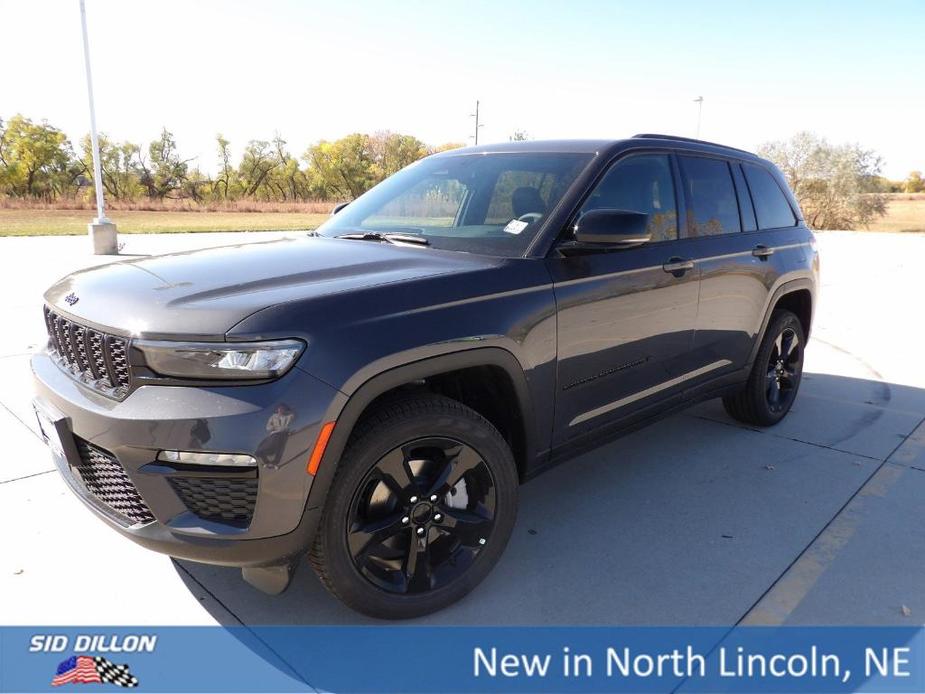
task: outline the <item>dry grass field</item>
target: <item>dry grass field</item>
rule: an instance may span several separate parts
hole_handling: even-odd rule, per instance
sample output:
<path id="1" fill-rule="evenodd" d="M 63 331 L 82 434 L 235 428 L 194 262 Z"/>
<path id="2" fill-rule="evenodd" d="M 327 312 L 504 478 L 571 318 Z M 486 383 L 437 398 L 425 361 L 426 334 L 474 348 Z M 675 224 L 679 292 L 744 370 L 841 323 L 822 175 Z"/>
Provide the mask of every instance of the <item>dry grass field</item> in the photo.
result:
<path id="1" fill-rule="evenodd" d="M 887 211 L 887 215 L 869 226 L 871 231 L 918 232 L 925 232 L 925 193 L 909 194 L 898 193 L 889 195 L 889 201 Z"/>
<path id="2" fill-rule="evenodd" d="M 198 211 L 186 209 L 132 209 L 128 206 L 110 211 L 110 216 L 117 224 L 121 233 L 240 231 L 275 231 L 314 229 L 326 220 L 331 203 L 239 205 Z M 94 215 L 93 209 L 57 209 L 39 206 L 21 207 L 0 205 L 0 236 L 78 235 L 86 233 L 88 223 Z M 887 215 L 869 226 L 869 231 L 925 232 L 925 194 L 890 194 Z"/>
<path id="3" fill-rule="evenodd" d="M 187 232 L 295 230 L 317 228 L 329 215 L 320 213 L 278 212 L 214 212 L 118 210 L 109 212 L 108 216 L 116 222 L 120 233 Z M 87 233 L 87 224 L 95 214 L 87 210 L 19 209 L 0 209 L 0 236 L 78 235 Z"/>

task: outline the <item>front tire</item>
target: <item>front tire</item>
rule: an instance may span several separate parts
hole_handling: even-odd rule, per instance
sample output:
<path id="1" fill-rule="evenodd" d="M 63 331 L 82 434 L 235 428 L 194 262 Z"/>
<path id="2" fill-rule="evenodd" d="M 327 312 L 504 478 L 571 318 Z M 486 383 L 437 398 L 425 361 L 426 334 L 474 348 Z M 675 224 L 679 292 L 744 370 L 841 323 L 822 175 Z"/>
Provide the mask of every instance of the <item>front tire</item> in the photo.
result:
<path id="1" fill-rule="evenodd" d="M 488 574 L 502 554 L 515 523 L 519 480 L 511 451 L 499 432 L 481 415 L 461 403 L 439 395 L 425 394 L 387 402 L 361 421 L 351 437 L 329 491 L 320 526 L 309 557 L 321 581 L 333 595 L 357 611 L 377 618 L 404 619 L 435 612 L 462 598 Z"/>
<path id="2" fill-rule="evenodd" d="M 759 426 L 771 426 L 782 420 L 790 410 L 798 391 L 802 375 L 805 338 L 801 322 L 792 312 L 778 308 L 772 315 L 746 384 L 741 390 L 723 398 L 724 407 L 730 416 L 744 423 Z"/>

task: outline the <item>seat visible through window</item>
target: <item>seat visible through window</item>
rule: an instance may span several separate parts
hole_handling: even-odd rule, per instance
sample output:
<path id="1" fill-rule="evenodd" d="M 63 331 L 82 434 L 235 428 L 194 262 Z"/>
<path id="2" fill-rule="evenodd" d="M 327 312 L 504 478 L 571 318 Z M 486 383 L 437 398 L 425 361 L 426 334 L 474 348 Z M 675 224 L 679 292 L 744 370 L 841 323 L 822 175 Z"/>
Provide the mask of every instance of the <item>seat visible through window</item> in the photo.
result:
<path id="1" fill-rule="evenodd" d="M 526 187 L 518 187 L 512 194 L 511 203 L 514 217 L 519 218 L 524 215 L 530 213 L 544 214 L 546 210 L 546 205 L 538 189 L 534 187 Z"/>

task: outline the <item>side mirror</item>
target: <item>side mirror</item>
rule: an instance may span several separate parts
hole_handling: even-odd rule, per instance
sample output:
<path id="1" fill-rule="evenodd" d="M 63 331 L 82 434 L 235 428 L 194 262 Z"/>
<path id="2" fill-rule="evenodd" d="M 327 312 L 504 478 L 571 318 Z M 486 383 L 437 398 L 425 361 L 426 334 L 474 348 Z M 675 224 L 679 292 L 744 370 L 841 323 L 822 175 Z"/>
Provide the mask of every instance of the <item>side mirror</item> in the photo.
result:
<path id="1" fill-rule="evenodd" d="M 613 248 L 626 247 L 644 244 L 651 239 L 651 234 L 647 230 L 649 215 L 644 213 L 613 209 L 596 209 L 586 213 L 579 218 L 574 228 L 575 239 L 578 244 L 588 247 L 609 247 Z"/>
<path id="2" fill-rule="evenodd" d="M 331 213 L 331 217 L 335 215 L 349 205 L 349 201 L 347 202 L 342 202 L 335 205 Z"/>

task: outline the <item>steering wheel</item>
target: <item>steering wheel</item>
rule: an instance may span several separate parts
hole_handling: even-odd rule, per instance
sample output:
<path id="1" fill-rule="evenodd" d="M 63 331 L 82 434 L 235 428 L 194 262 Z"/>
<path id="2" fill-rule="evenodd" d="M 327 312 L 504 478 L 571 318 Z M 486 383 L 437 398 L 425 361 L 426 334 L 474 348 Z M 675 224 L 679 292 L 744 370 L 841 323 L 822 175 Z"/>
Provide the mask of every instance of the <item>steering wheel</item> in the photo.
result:
<path id="1" fill-rule="evenodd" d="M 517 218 L 519 222 L 520 221 L 528 223 L 528 224 L 537 221 L 543 217 L 543 213 L 537 212 L 530 212 L 522 215 Z"/>

